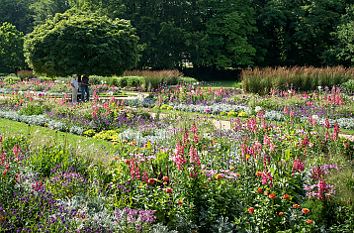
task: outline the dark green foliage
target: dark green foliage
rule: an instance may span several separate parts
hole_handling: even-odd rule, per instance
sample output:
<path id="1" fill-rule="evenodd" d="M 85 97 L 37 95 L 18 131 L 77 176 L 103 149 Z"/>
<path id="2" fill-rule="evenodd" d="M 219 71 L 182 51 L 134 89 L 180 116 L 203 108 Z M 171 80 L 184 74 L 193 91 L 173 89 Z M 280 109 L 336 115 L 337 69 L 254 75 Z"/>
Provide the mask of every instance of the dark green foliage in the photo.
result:
<path id="1" fill-rule="evenodd" d="M 0 73 L 12 73 L 24 67 L 25 65 L 23 51 L 23 43 L 24 39 L 23 37 L 23 33 L 17 30 L 15 26 L 9 23 L 3 23 L 0 27 Z"/>
<path id="2" fill-rule="evenodd" d="M 336 55 L 336 59 L 341 63 L 343 63 L 349 66 L 353 66 L 354 64 L 354 3 L 352 6 L 347 8 L 347 12 L 342 18 L 342 23 L 338 26 L 336 31 L 334 34 L 337 39 L 337 43 L 336 44 L 333 48 L 334 54 Z"/>
<path id="3" fill-rule="evenodd" d="M 44 23 L 49 17 L 53 17 L 56 13 L 64 13 L 67 9 L 68 11 L 71 7 L 75 6 L 76 1 L 70 0 L 37 0 L 39 1 L 34 1 L 30 6 L 30 8 L 32 12 L 34 24 L 37 25 Z"/>
<path id="4" fill-rule="evenodd" d="M 62 14 L 58 14 L 52 19 L 47 20 L 46 23 L 35 28 L 33 32 L 26 36 L 25 45 L 25 54 L 27 61 L 30 66 L 36 73 L 45 74 L 52 76 L 66 76 L 74 74 L 87 74 L 102 75 L 121 74 L 127 69 L 134 67 L 138 59 L 138 38 L 135 34 L 135 30 L 128 21 L 118 19 L 112 20 L 107 17 L 87 12 L 76 13 L 69 12 Z"/>
<path id="5" fill-rule="evenodd" d="M 221 69 L 252 64 L 255 50 L 250 43 L 250 39 L 256 30 L 255 25 L 253 10 L 249 1 L 222 1 L 218 0 L 190 1 L 181 1 L 175 2 L 167 1 L 159 1 L 149 2 L 139 0 L 123 1 L 126 8 L 124 17 L 132 20 L 132 24 L 138 29 L 139 36 L 146 47 L 140 63 L 140 67 L 151 67 L 156 69 L 167 68 L 182 67 L 184 61 L 191 61 L 195 67 L 215 67 Z"/>
<path id="6" fill-rule="evenodd" d="M 21 32 L 28 33 L 33 29 L 33 25 L 41 25 L 49 19 L 56 22 L 53 18 L 56 13 L 63 13 L 67 11 L 89 11 L 101 16 L 106 16 L 112 20 L 119 18 L 131 20 L 133 26 L 137 28 L 137 33 L 140 38 L 144 48 L 140 61 L 135 68 L 169 69 L 193 67 L 198 70 L 223 70 L 251 66 L 313 66 L 317 67 L 338 65 L 353 66 L 353 41 L 354 35 L 353 10 L 354 0 L 226 0 L 156 1 L 135 0 L 0 0 L 0 22 L 12 22 Z M 91 64 L 96 65 L 97 61 Z"/>
<path id="7" fill-rule="evenodd" d="M 306 0 L 300 0 L 296 1 L 290 0 L 253 0 L 254 6 L 256 10 L 257 24 L 258 31 L 254 39 L 254 45 L 257 50 L 256 64 L 262 66 L 281 66 L 308 65 L 319 66 L 328 64 L 332 65 L 328 60 L 328 55 L 327 50 L 336 43 L 337 39 L 332 34 L 336 29 L 342 15 L 345 14 L 345 9 L 354 3 L 354 0 L 316 0 L 312 1 Z"/>
<path id="8" fill-rule="evenodd" d="M 16 26 L 17 29 L 22 32 L 27 33 L 31 31 L 32 29 L 32 20 L 31 11 L 29 8 L 30 4 L 35 0 L 0 0 L 0 24 L 6 22 L 8 22 Z"/>

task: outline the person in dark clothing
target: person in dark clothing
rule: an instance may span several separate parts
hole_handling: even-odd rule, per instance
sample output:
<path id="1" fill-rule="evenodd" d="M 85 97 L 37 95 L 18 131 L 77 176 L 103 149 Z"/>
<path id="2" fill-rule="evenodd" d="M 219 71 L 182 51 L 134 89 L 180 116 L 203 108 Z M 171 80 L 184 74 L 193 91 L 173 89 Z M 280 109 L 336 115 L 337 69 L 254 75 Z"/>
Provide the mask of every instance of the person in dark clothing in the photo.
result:
<path id="1" fill-rule="evenodd" d="M 81 95 L 82 101 L 86 102 L 89 101 L 90 98 L 89 93 L 89 79 L 88 75 L 83 75 L 81 84 Z"/>
<path id="2" fill-rule="evenodd" d="M 81 102 L 82 100 L 82 79 L 81 75 L 78 75 L 78 84 L 79 88 L 78 97 L 78 102 Z"/>

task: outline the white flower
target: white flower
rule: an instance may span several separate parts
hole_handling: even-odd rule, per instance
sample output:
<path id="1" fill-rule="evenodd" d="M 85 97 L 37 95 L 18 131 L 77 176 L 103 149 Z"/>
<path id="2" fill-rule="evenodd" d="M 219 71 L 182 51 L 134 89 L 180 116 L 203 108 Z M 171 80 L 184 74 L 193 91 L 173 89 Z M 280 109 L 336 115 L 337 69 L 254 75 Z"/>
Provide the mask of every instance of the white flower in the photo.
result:
<path id="1" fill-rule="evenodd" d="M 262 107 L 260 106 L 256 106 L 255 109 L 256 114 L 257 113 L 262 110 Z"/>
<path id="2" fill-rule="evenodd" d="M 312 119 L 317 120 L 319 119 L 319 116 L 317 115 L 312 115 Z"/>

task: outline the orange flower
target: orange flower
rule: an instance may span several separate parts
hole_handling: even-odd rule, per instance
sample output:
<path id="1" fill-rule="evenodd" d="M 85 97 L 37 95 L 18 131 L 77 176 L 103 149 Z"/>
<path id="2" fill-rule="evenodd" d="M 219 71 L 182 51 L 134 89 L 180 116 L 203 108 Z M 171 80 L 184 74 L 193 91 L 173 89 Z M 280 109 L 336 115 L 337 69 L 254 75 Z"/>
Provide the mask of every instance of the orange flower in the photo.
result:
<path id="1" fill-rule="evenodd" d="M 276 214 L 281 217 L 284 215 L 284 214 L 285 213 L 281 211 Z"/>
<path id="2" fill-rule="evenodd" d="M 271 199 L 275 199 L 276 198 L 276 194 L 274 193 L 272 193 L 267 196 Z"/>
<path id="3" fill-rule="evenodd" d="M 181 206 L 183 205 L 183 200 L 181 199 L 179 199 L 177 203 L 180 207 Z"/>
<path id="4" fill-rule="evenodd" d="M 167 176 L 163 176 L 162 180 L 165 182 L 169 182 L 169 177 Z"/>
<path id="5" fill-rule="evenodd" d="M 254 208 L 253 207 L 249 207 L 248 210 L 249 214 L 253 214 L 254 212 Z"/>
<path id="6" fill-rule="evenodd" d="M 261 194 L 263 193 L 263 189 L 259 187 L 257 190 L 258 193 Z"/>
<path id="7" fill-rule="evenodd" d="M 303 208 L 302 211 L 302 213 L 306 215 L 307 214 L 311 211 L 307 208 Z"/>
<path id="8" fill-rule="evenodd" d="M 298 204 L 293 204 L 293 206 L 292 207 L 296 209 L 300 208 L 300 205 Z"/>
<path id="9" fill-rule="evenodd" d="M 215 175 L 215 179 L 219 180 L 223 178 L 223 174 L 219 174 L 221 173 Z"/>
<path id="10" fill-rule="evenodd" d="M 282 199 L 287 200 L 291 199 L 289 198 L 291 197 L 287 194 L 284 194 L 282 197 Z"/>
<path id="11" fill-rule="evenodd" d="M 262 176 L 262 172 L 261 171 L 257 171 L 256 174 L 257 178 L 258 177 Z"/>
<path id="12" fill-rule="evenodd" d="M 308 224 L 313 224 L 313 220 L 309 219 L 307 219 L 306 222 Z"/>

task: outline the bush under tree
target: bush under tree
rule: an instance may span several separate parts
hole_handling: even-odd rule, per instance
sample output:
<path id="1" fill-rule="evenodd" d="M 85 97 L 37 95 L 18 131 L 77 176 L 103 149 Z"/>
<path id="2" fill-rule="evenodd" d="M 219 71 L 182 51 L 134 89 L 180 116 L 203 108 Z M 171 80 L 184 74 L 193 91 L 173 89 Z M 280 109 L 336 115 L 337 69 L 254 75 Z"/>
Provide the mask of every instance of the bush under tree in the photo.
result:
<path id="1" fill-rule="evenodd" d="M 66 76 L 74 74 L 85 75 L 101 75 L 103 76 L 115 74 L 120 75 L 127 69 L 134 67 L 138 60 L 138 56 L 139 48 L 138 43 L 139 39 L 136 35 L 136 31 L 127 20 L 117 19 L 113 20 L 94 13 L 69 11 L 62 14 L 56 14 L 52 19 L 48 19 L 45 23 L 36 27 L 32 33 L 28 34 L 25 38 L 25 54 L 26 60 L 29 65 L 36 73 L 51 76 Z"/>

